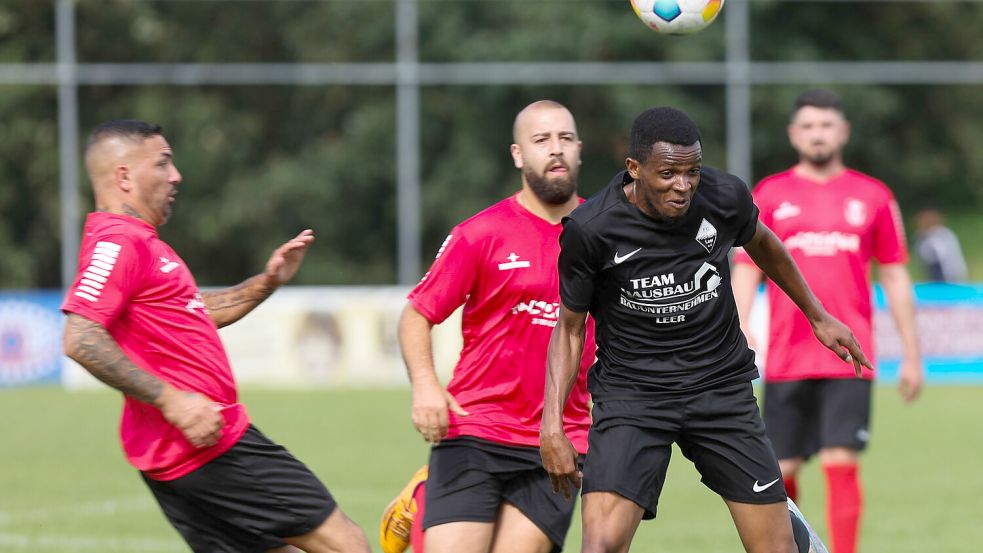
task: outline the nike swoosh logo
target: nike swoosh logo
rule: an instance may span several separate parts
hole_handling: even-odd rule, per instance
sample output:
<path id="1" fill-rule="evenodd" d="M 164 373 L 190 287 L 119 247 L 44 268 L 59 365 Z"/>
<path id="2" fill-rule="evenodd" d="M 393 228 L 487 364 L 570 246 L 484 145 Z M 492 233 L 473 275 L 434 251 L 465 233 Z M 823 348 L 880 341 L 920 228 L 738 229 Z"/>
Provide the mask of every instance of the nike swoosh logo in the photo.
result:
<path id="1" fill-rule="evenodd" d="M 760 485 L 757 480 L 755 482 L 752 488 L 755 493 L 759 493 L 767 489 L 779 481 L 779 478 L 778 478 L 764 485 Z"/>
<path id="2" fill-rule="evenodd" d="M 643 248 L 639 247 L 639 248 L 620 257 L 616 251 L 614 258 L 614 263 L 619 264 L 623 262 L 638 252 Z"/>

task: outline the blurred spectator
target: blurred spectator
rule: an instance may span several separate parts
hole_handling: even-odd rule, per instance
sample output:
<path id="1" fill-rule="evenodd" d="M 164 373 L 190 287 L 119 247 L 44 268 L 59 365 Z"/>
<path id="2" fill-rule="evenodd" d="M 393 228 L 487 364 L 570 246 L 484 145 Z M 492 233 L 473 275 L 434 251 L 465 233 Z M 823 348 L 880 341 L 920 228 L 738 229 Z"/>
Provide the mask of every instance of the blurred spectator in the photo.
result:
<path id="1" fill-rule="evenodd" d="M 916 253 L 926 270 L 926 274 L 929 280 L 940 282 L 965 282 L 968 277 L 967 267 L 958 238 L 949 228 L 944 225 L 944 218 L 939 210 L 932 208 L 926 208 L 916 213 L 915 220 L 917 232 L 915 246 Z"/>

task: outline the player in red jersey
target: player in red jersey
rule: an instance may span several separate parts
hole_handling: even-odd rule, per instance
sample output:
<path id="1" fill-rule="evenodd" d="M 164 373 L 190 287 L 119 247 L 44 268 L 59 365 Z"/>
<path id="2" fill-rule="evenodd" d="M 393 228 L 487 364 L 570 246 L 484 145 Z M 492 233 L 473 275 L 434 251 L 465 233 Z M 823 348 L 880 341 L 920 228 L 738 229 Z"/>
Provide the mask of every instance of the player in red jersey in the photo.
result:
<path id="1" fill-rule="evenodd" d="M 540 420 L 542 415 L 547 345 L 559 308 L 557 264 L 561 219 L 581 203 L 575 192 L 581 146 L 572 114 L 563 106 L 551 101 L 538 101 L 526 107 L 515 118 L 511 155 L 522 176 L 522 190 L 454 227 L 440 249 L 430 270 L 411 293 L 400 322 L 399 337 L 412 385 L 412 421 L 426 441 L 433 443 L 422 511 L 413 523 L 414 530 L 424 529 L 427 553 L 547 552 L 561 548 L 572 517 L 573 503 L 553 494 L 538 453 Z M 431 329 L 462 305 L 464 342 L 459 362 L 446 389 L 437 380 L 430 343 Z M 580 455 L 586 452 L 590 420 L 585 374 L 594 358 L 593 335 L 589 334 L 574 392 L 564 411 L 563 423 Z M 406 544 L 388 544 L 383 527 L 383 550 L 397 551 Z M 420 539 L 415 539 L 414 551 L 420 553 Z"/>
<path id="2" fill-rule="evenodd" d="M 842 151 L 849 138 L 849 128 L 838 98 L 827 90 L 807 91 L 796 100 L 788 130 L 790 141 L 799 156 L 799 163 L 791 169 L 763 179 L 752 193 L 763 221 L 781 239 L 811 288 L 829 312 L 852 329 L 861 347 L 873 357 L 870 261 L 878 261 L 882 285 L 904 345 L 899 387 L 903 400 L 914 401 L 922 385 L 922 368 L 914 318 L 914 304 L 910 277 L 906 267 L 907 254 L 899 209 L 890 190 L 881 181 L 843 166 Z M 812 337 L 811 325 L 770 280 L 766 286 L 771 316 L 765 372 L 764 418 L 780 463 L 787 491 L 794 500 L 797 491 L 796 474 L 805 460 L 818 452 L 827 483 L 828 495 L 827 513 L 833 553 L 853 553 L 856 548 L 862 498 L 858 469 L 859 455 L 868 441 L 872 371 L 866 370 L 860 379 Z M 743 326 L 747 324 L 753 299 L 763 274 L 746 254 L 738 253 L 733 271 L 733 284 Z"/>
<path id="3" fill-rule="evenodd" d="M 130 119 L 103 123 L 89 136 L 84 161 L 94 190 L 96 211 L 88 215 L 80 249 L 79 272 L 61 308 L 67 315 L 64 337 L 65 353 L 106 384 L 124 393 L 125 401 L 120 429 L 124 452 L 154 494 L 167 518 L 195 552 L 231 552 L 292 551 L 294 546 L 309 552 L 370 551 L 363 532 L 341 512 L 325 486 L 300 462 L 253 427 L 244 406 L 239 403 L 234 378 L 216 328 L 238 321 L 296 273 L 314 236 L 308 229 L 274 251 L 263 273 L 225 290 L 201 292 L 183 260 L 158 236 L 156 228 L 168 220 L 182 178 L 173 162 L 173 152 L 157 126 Z"/>

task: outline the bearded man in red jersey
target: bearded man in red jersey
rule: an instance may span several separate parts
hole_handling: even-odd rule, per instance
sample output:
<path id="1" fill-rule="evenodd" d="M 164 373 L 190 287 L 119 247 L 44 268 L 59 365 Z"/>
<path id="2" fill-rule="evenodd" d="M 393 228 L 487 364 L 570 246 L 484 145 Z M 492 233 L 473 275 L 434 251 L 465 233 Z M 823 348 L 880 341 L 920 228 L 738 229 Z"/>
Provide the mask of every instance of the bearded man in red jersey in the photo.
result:
<path id="1" fill-rule="evenodd" d="M 542 414 L 548 340 L 556 323 L 560 299 L 557 265 L 561 219 L 582 202 L 575 190 L 582 146 L 572 114 L 559 103 L 543 100 L 525 107 L 514 120 L 511 153 L 515 165 L 521 172 L 521 190 L 457 225 L 444 241 L 429 272 L 411 293 L 400 322 L 399 338 L 413 389 L 412 419 L 417 430 L 432 446 L 428 475 L 422 469 L 384 513 L 380 539 L 385 553 L 401 552 L 411 540 L 415 553 L 434 553 L 546 553 L 560 550 L 571 521 L 574 503 L 554 494 L 539 455 L 539 427 Z M 463 345 L 460 359 L 446 390 L 437 380 L 431 348 L 431 330 L 463 304 Z M 563 423 L 580 455 L 586 452 L 590 418 L 585 375 L 594 358 L 593 334 L 591 326 L 573 393 L 563 414 Z"/>
<path id="2" fill-rule="evenodd" d="M 845 166 L 842 155 L 851 131 L 838 97 L 826 90 L 811 90 L 797 97 L 787 134 L 800 159 L 796 166 L 761 180 L 752 192 L 762 220 L 780 238 L 825 309 L 852 329 L 861 347 L 873 357 L 870 261 L 877 260 L 881 282 L 905 348 L 898 387 L 903 399 L 910 402 L 918 396 L 924 377 L 915 323 L 912 287 L 906 264 L 908 258 L 900 212 L 890 189 L 881 181 Z M 833 553 L 854 553 L 857 548 L 862 499 L 858 457 L 868 443 L 873 370 L 865 370 L 859 379 L 822 345 L 813 340 L 810 324 L 770 280 L 767 286 L 770 314 L 768 346 L 765 371 L 764 419 L 779 460 L 787 492 L 793 500 L 797 495 L 796 475 L 805 460 L 818 453 L 826 480 L 828 493 L 827 514 Z M 763 274 L 745 253 L 738 253 L 733 271 L 733 287 L 745 333 L 753 300 Z"/>

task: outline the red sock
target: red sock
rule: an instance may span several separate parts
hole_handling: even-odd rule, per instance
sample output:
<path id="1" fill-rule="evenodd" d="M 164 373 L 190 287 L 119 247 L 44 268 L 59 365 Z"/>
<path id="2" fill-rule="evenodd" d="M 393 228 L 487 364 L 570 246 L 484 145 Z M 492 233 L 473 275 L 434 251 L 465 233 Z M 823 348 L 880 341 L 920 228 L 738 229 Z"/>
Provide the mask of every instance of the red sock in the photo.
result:
<path id="1" fill-rule="evenodd" d="M 789 476 L 791 477 L 784 478 L 783 482 L 787 495 L 793 502 L 797 502 L 798 498 L 797 480 L 795 476 Z"/>
<path id="2" fill-rule="evenodd" d="M 858 465 L 854 464 L 824 465 L 827 487 L 827 515 L 832 553 L 855 553 L 857 546 L 859 524 L 862 507 L 862 493 L 858 473 Z"/>
<path id="3" fill-rule="evenodd" d="M 415 488 L 414 497 L 417 506 L 417 510 L 415 515 L 413 524 L 411 528 L 410 543 L 413 553 L 424 553 L 424 536 L 423 521 L 425 510 L 425 482 Z"/>

